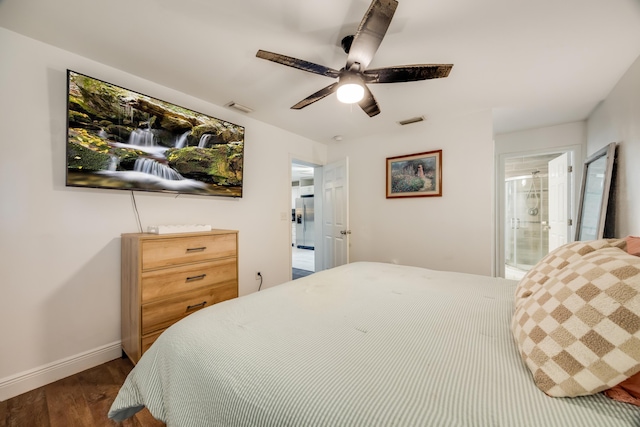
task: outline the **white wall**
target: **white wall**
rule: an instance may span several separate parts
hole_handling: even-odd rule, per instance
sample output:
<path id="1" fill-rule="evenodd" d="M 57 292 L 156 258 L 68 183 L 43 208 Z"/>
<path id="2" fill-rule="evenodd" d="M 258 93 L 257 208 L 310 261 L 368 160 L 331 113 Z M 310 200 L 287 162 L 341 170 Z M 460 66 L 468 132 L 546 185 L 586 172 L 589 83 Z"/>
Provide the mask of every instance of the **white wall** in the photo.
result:
<path id="1" fill-rule="evenodd" d="M 433 120 L 398 128 L 395 133 L 336 143 L 329 147 L 329 161 L 349 156 L 351 239 L 350 255 L 352 261 L 369 260 L 419 266 L 439 270 L 446 270 L 491 275 L 493 187 L 493 148 L 491 111 L 482 111 L 471 114 Z M 386 157 L 424 152 L 443 149 L 443 197 L 385 199 Z"/>
<path id="2" fill-rule="evenodd" d="M 185 196 L 137 192 L 135 196 L 143 227 L 154 224 L 208 223 L 215 227 L 239 230 L 240 295 L 258 290 L 253 272 L 261 271 L 267 287 L 289 280 L 290 186 L 290 158 L 304 158 L 323 165 L 326 160 L 326 146 L 256 121 L 251 118 L 0 28 L 0 148 L 0 339 L 0 401 L 49 380 L 74 373 L 81 365 L 80 358 L 89 366 L 119 355 L 120 321 L 120 233 L 138 231 L 129 191 L 65 188 L 66 100 L 66 68 L 245 126 L 244 195 L 243 199 Z"/>
<path id="3" fill-rule="evenodd" d="M 515 132 L 495 135 L 495 150 L 497 156 L 509 153 L 520 153 L 525 152 L 533 154 L 553 151 L 558 149 L 558 147 L 578 146 L 583 146 L 586 142 L 586 122 L 580 121 L 553 126 L 531 129 Z M 582 163 L 583 159 L 579 158 L 577 163 Z"/>
<path id="4" fill-rule="evenodd" d="M 640 236 L 640 80 L 640 58 L 638 58 L 621 79 L 609 95 L 592 113 L 587 122 L 588 139 L 587 144 L 587 155 L 591 155 L 611 142 L 618 142 L 617 167 L 617 175 L 615 195 L 616 200 L 615 205 L 616 213 L 615 236 L 624 237 L 628 235 Z"/>

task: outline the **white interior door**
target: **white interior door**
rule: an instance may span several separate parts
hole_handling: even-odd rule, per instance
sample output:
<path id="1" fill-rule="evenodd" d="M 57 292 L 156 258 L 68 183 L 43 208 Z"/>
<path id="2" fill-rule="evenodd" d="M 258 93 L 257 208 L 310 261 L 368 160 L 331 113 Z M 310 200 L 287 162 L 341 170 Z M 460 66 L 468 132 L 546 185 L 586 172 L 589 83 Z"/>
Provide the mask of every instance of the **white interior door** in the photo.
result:
<path id="1" fill-rule="evenodd" d="M 349 242 L 350 232 L 349 228 L 348 189 L 348 157 L 339 161 L 328 164 L 323 169 L 323 233 L 324 269 L 331 268 L 349 263 Z"/>
<path id="2" fill-rule="evenodd" d="M 549 168 L 548 194 L 549 198 L 549 229 L 548 252 L 568 242 L 570 229 L 569 222 L 569 193 L 568 170 L 569 166 L 568 153 L 564 153 L 558 157 L 548 162 Z"/>

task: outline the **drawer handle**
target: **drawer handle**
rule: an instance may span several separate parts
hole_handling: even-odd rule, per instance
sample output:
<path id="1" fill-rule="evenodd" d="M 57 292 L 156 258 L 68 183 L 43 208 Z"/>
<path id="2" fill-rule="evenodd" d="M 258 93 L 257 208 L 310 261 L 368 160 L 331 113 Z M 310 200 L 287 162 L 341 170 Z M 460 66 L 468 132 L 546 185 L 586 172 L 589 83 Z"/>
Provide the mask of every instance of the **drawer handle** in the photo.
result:
<path id="1" fill-rule="evenodd" d="M 201 274 L 201 275 L 189 277 L 186 278 L 186 282 L 190 282 L 204 279 L 206 276 L 206 274 Z"/>
<path id="2" fill-rule="evenodd" d="M 204 307 L 207 303 L 208 302 L 204 301 L 201 303 L 197 304 L 188 306 L 186 310 L 187 311 L 194 310 L 192 309 L 200 308 Z"/>
<path id="3" fill-rule="evenodd" d="M 199 247 L 195 248 L 187 248 L 186 251 L 188 253 L 197 252 L 201 252 L 207 249 L 206 247 Z"/>

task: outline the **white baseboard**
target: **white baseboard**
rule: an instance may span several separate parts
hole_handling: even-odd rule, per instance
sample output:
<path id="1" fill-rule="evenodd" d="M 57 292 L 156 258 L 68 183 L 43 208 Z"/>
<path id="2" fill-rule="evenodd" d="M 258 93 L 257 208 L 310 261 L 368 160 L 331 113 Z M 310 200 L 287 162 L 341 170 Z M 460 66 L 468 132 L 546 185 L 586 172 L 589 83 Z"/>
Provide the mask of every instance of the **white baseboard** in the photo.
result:
<path id="1" fill-rule="evenodd" d="M 66 358 L 5 378 L 0 379 L 0 402 L 56 381 L 118 358 L 122 356 L 121 343 L 122 342 L 118 341 L 113 343 Z"/>

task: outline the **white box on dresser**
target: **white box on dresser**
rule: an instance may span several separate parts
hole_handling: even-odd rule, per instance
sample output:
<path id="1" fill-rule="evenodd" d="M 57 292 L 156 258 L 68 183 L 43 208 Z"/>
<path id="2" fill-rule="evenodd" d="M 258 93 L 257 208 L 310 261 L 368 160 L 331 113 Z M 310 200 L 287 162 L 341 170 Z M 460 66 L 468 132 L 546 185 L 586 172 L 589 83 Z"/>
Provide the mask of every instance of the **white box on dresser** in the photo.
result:
<path id="1" fill-rule="evenodd" d="M 206 232 L 170 234 L 128 233 L 122 235 L 121 297 L 122 307 L 122 348 L 134 365 L 165 329 L 184 317 L 204 307 L 238 296 L 238 232 L 233 230 L 213 230 Z"/>

